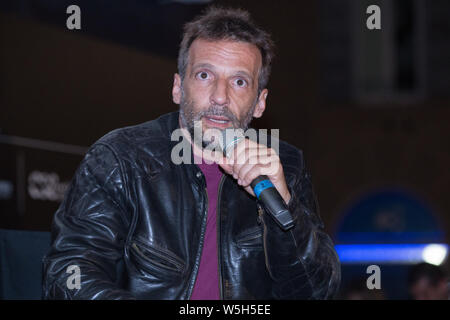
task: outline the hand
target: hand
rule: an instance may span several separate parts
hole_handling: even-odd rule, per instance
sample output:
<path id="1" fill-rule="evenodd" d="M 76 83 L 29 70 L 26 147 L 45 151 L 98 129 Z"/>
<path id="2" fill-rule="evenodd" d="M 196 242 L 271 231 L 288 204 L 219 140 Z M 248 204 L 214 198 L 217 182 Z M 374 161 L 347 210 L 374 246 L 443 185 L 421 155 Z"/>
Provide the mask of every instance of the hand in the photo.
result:
<path id="1" fill-rule="evenodd" d="M 287 205 L 291 197 L 286 183 L 283 169 L 278 154 L 271 148 L 248 139 L 243 139 L 237 144 L 229 158 L 225 158 L 217 163 L 225 170 L 225 172 L 233 176 L 242 187 L 249 193 L 254 196 L 255 195 L 250 185 L 254 179 L 261 175 L 267 175 Z"/>

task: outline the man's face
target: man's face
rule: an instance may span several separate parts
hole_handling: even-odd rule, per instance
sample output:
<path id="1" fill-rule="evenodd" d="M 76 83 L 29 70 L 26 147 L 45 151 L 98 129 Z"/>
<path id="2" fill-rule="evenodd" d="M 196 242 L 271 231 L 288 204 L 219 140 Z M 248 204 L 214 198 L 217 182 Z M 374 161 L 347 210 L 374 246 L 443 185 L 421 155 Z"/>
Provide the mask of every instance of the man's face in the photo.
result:
<path id="1" fill-rule="evenodd" d="M 258 96 L 258 78 L 262 61 L 259 49 L 255 46 L 248 43 L 232 41 L 209 41 L 197 38 L 192 44 L 189 51 L 189 58 L 183 83 L 177 73 L 175 76 L 173 90 L 173 99 L 175 103 L 180 104 L 180 115 L 183 126 L 187 128 L 192 136 L 195 121 L 201 121 L 202 131 L 209 129 L 216 129 L 223 130 L 227 128 L 241 128 L 245 130 L 253 117 L 260 118 L 265 108 L 265 100 L 268 92 L 265 88 Z M 205 145 L 210 141 L 203 141 Z"/>
<path id="2" fill-rule="evenodd" d="M 428 278 L 422 277 L 412 285 L 410 289 L 410 293 L 413 299 L 418 300 L 446 300 L 448 297 L 448 293 L 447 284 L 444 280 L 439 282 L 435 285 L 431 284 Z"/>

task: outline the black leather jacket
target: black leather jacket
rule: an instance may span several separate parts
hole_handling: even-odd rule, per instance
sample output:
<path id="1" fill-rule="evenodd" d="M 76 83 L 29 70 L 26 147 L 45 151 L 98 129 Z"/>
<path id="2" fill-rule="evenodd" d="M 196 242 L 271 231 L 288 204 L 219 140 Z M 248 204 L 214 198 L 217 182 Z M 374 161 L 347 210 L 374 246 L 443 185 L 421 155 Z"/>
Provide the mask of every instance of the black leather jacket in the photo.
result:
<path id="1" fill-rule="evenodd" d="M 114 130 L 95 143 L 89 150 L 73 178 L 64 200 L 55 215 L 52 227 L 52 247 L 44 259 L 43 294 L 46 299 L 189 299 L 197 276 L 205 232 L 208 202 L 204 176 L 196 164 L 174 164 L 171 160 L 171 149 L 179 141 L 171 141 L 171 134 L 178 126 L 178 111 L 140 125 Z M 282 231 L 264 211 L 257 201 L 238 185 L 232 177 L 224 175 L 220 183 L 217 206 L 217 219 L 220 295 L 222 299 L 330 299 L 336 291 L 340 282 L 340 264 L 331 240 L 323 229 L 309 175 L 305 169 L 302 152 L 281 140 L 278 148 L 291 196 L 289 207 L 296 220 L 296 226 L 288 232 Z M 80 268 L 80 289 L 67 286 L 68 282 L 76 283 L 69 268 L 73 264 Z"/>

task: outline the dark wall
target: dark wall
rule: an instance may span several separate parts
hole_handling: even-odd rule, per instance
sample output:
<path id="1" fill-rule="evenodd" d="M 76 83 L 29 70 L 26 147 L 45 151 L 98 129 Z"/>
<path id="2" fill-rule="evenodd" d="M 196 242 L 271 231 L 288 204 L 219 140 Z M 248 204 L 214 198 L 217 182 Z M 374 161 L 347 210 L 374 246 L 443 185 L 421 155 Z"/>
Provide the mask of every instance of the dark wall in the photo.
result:
<path id="1" fill-rule="evenodd" d="M 170 99 L 173 74 L 176 70 L 175 60 L 165 58 L 96 38 L 78 34 L 74 31 L 21 18 L 10 14 L 2 14 L 3 33 L 2 40 L 2 95 L 1 126 L 4 133 L 87 146 L 112 129 L 149 120 L 162 113 L 177 109 Z"/>

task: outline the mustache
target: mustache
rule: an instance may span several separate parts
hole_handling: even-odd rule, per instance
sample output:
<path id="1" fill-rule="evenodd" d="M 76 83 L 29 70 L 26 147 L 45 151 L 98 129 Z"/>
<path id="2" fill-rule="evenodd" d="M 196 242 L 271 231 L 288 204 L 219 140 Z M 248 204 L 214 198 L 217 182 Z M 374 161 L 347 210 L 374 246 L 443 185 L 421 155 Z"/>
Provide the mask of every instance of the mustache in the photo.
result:
<path id="1" fill-rule="evenodd" d="M 235 115 L 229 111 L 226 107 L 216 106 L 212 106 L 208 108 L 209 109 L 203 111 L 198 114 L 198 119 L 199 119 L 204 116 L 218 116 L 225 117 L 234 123 L 235 123 L 239 122 Z"/>

